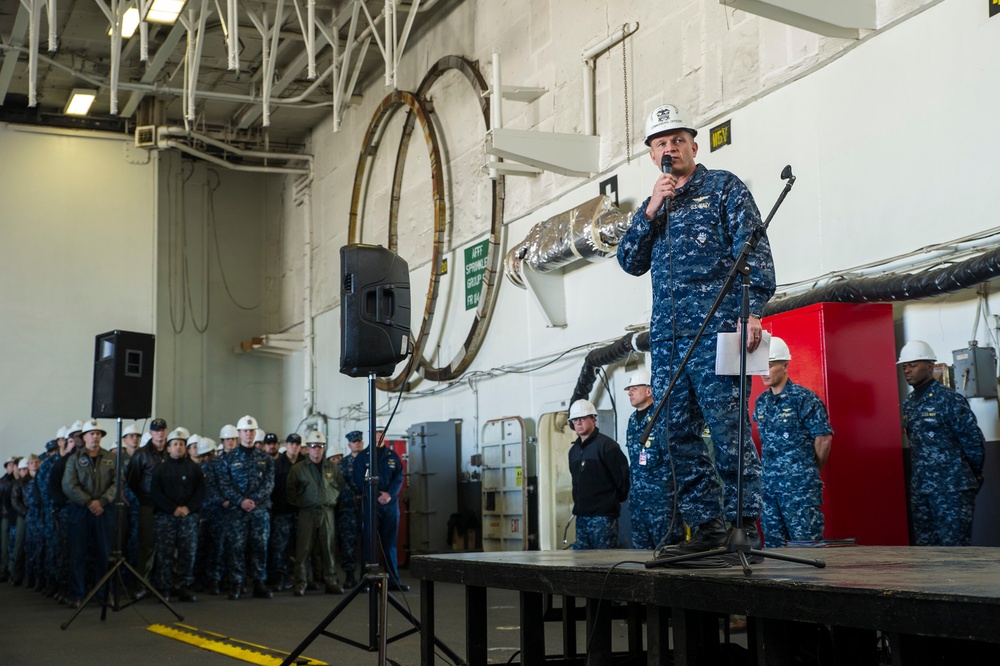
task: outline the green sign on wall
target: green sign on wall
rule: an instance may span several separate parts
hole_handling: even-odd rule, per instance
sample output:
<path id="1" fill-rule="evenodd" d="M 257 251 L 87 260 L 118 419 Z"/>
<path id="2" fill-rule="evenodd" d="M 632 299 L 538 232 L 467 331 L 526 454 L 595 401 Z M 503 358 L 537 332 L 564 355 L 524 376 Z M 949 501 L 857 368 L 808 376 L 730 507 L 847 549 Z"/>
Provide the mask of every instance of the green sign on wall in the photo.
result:
<path id="1" fill-rule="evenodd" d="M 465 249 L 465 309 L 469 310 L 478 307 L 482 290 L 481 285 L 486 271 L 489 240 L 487 239 Z"/>

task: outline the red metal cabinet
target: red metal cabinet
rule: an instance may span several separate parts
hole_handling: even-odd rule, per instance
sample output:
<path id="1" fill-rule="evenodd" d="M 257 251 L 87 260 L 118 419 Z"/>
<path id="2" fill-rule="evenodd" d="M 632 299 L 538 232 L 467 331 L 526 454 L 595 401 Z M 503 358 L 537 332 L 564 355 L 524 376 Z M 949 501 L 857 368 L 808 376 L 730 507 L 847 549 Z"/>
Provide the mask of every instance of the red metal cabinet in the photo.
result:
<path id="1" fill-rule="evenodd" d="M 824 484 L 825 539 L 856 538 L 861 545 L 908 545 L 908 533 L 902 452 L 902 441 L 892 308 L 890 304 L 860 304 L 823 303 L 764 318 L 764 328 L 788 342 L 792 357 L 788 375 L 793 381 L 814 391 L 827 406 L 834 433 L 831 454 L 821 474 Z M 764 387 L 758 376 L 752 382 L 750 412 Z M 754 423 L 754 438 L 759 450 L 759 435 Z"/>

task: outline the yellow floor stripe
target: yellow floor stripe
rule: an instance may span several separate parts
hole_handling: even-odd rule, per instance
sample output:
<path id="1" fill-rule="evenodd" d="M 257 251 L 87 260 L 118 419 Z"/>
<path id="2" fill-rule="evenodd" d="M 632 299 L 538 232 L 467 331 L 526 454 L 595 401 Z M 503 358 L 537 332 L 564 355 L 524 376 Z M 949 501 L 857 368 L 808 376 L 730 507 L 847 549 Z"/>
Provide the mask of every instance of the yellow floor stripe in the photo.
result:
<path id="1" fill-rule="evenodd" d="M 148 631 L 246 662 L 263 666 L 279 666 L 288 653 L 257 645 L 222 635 L 178 623 L 173 627 L 160 624 L 154 624 L 147 627 Z M 324 662 L 301 656 L 295 663 L 311 666 L 329 666 Z M 233 643 L 251 646 L 256 649 L 241 648 Z"/>

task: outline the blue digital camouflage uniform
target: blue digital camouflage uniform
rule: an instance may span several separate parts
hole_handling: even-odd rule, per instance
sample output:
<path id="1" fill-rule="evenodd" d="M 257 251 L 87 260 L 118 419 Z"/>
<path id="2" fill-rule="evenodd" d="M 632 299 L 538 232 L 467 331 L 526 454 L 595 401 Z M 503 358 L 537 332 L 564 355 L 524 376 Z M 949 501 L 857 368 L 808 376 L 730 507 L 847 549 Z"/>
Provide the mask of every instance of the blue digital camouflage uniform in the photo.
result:
<path id="1" fill-rule="evenodd" d="M 576 516 L 575 535 L 575 540 L 573 544 L 573 549 L 614 549 L 619 547 L 619 516 Z"/>
<path id="2" fill-rule="evenodd" d="M 50 586 L 54 586 L 57 579 L 58 566 L 57 557 L 57 535 L 55 521 L 55 509 L 49 486 L 52 470 L 56 462 L 60 457 L 58 452 L 42 459 L 36 477 L 37 486 L 42 505 L 43 523 L 44 559 L 43 566 L 44 576 Z M 55 592 L 54 588 L 50 592 Z"/>
<path id="3" fill-rule="evenodd" d="M 984 436 L 966 399 L 954 390 L 931 380 L 929 387 L 918 387 L 904 400 L 903 419 L 911 450 L 911 515 L 917 546 L 968 546 L 971 542 L 975 498 L 982 481 L 984 458 Z"/>
<path id="4" fill-rule="evenodd" d="M 676 191 L 667 226 L 661 213 L 651 222 L 644 217 L 648 199 L 639 206 L 617 250 L 619 263 L 626 272 L 636 276 L 651 272 L 653 295 L 650 337 L 652 357 L 653 396 L 659 400 L 725 281 L 735 259 L 761 215 L 745 185 L 731 173 L 698 165 L 688 182 Z M 716 333 L 735 330 L 739 313 L 740 283 L 736 282 L 707 328 L 670 397 L 665 423 L 658 423 L 654 431 L 662 442 L 669 424 L 669 447 L 677 475 L 680 514 L 692 528 L 723 515 L 732 522 L 736 516 L 739 386 L 737 377 L 715 375 Z M 774 269 L 768 239 L 763 237 L 751 257 L 750 315 L 760 316 L 775 287 Z M 743 445 L 744 477 L 743 516 L 750 521 L 759 518 L 762 500 L 760 462 L 749 439 L 749 416 L 744 414 L 747 437 Z M 715 448 L 714 465 L 701 435 L 703 423 L 710 428 Z"/>
<path id="5" fill-rule="evenodd" d="M 226 510 L 222 506 L 223 499 L 220 492 L 217 476 L 222 464 L 223 453 L 210 461 L 201 463 L 205 484 L 205 492 L 200 511 L 200 530 L 195 569 L 195 575 L 205 583 L 220 583 L 223 578 L 224 565 L 225 521 Z"/>
<path id="6" fill-rule="evenodd" d="M 197 547 L 199 515 L 195 513 L 180 517 L 157 511 L 154 515 L 154 540 L 156 547 L 156 562 L 154 566 L 152 584 L 164 594 L 168 596 L 173 589 L 192 587 L 195 579 L 194 573 L 195 551 Z"/>
<path id="7" fill-rule="evenodd" d="M 629 498 L 633 540 L 633 548 L 652 550 L 661 545 L 668 545 L 680 542 L 684 537 L 684 525 L 679 515 L 672 516 L 673 494 L 672 490 L 673 484 L 667 452 L 654 432 L 643 446 L 639 442 L 641 435 L 652 416 L 652 407 L 642 410 L 636 410 L 629 418 L 627 430 L 627 448 L 629 460 L 631 483 Z M 579 521 L 576 529 L 579 533 Z M 672 517 L 674 524 L 671 531 Z"/>
<path id="8" fill-rule="evenodd" d="M 815 438 L 833 434 L 825 406 L 814 392 L 793 382 L 789 378 L 780 393 L 775 394 L 770 390 L 764 391 L 757 399 L 753 418 L 758 424 L 761 440 L 763 472 L 763 502 L 762 524 L 765 547 L 782 547 L 785 541 L 817 541 L 823 539 L 824 517 L 821 509 L 823 485 L 816 459 Z"/>
<path id="9" fill-rule="evenodd" d="M 25 501 L 28 511 L 26 516 L 25 551 L 25 578 L 37 585 L 39 581 L 45 579 L 44 564 L 44 517 L 41 497 L 38 491 L 37 476 L 37 471 L 36 476 L 29 479 L 25 487 Z"/>
<path id="10" fill-rule="evenodd" d="M 377 532 L 377 542 L 382 552 L 386 572 L 389 576 L 390 584 L 401 584 L 397 564 L 397 543 L 400 512 L 398 498 L 403 482 L 403 469 L 401 460 L 396 452 L 387 446 L 377 447 L 377 464 L 378 488 L 379 492 L 386 492 L 393 498 L 386 504 L 376 504 Z M 369 488 L 364 481 L 370 464 L 370 446 L 364 449 L 355 459 L 353 478 L 355 487 L 363 488 L 362 514 L 368 511 L 368 498 Z M 367 552 L 369 547 L 368 529 L 369 521 L 362 518 L 363 548 L 366 561 L 373 562 L 379 561 L 377 554 Z"/>
<path id="11" fill-rule="evenodd" d="M 344 486 L 338 501 L 336 513 L 336 528 L 335 532 L 340 550 L 341 567 L 345 573 L 348 581 L 352 579 L 353 573 L 357 567 L 357 543 L 361 518 L 360 499 L 362 495 L 360 489 L 354 485 L 353 471 L 356 457 L 349 453 L 338 462 L 344 481 Z"/>
<path id="12" fill-rule="evenodd" d="M 231 504 L 225 511 L 227 558 L 232 583 L 238 588 L 248 576 L 252 581 L 264 583 L 266 575 L 267 551 L 270 528 L 270 516 L 269 512 L 274 481 L 273 460 L 261 451 L 240 445 L 236 450 L 223 456 L 216 476 L 221 497 Z M 255 508 L 248 512 L 239 506 L 243 499 L 251 499 L 255 504 Z M 249 559 L 249 572 L 246 568 Z"/>

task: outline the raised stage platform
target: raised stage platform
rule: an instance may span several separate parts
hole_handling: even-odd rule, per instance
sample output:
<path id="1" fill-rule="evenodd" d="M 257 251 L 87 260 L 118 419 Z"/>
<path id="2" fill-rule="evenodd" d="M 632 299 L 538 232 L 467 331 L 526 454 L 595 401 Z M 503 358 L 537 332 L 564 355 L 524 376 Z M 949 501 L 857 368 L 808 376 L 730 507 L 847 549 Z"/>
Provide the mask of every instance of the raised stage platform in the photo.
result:
<path id="1" fill-rule="evenodd" d="M 649 552 L 629 550 L 597 551 L 534 551 L 414 556 L 409 569 L 421 582 L 423 665 L 435 661 L 429 639 L 433 634 L 433 582 L 466 585 L 467 662 L 474 666 L 487 664 L 486 628 L 488 624 L 486 588 L 520 590 L 521 664 L 552 663 L 554 655 L 544 654 L 545 602 L 549 595 L 563 598 L 567 607 L 577 598 L 586 599 L 586 623 L 591 665 L 616 663 L 611 650 L 611 611 L 617 601 L 629 605 L 629 653 L 634 658 L 644 653 L 646 664 L 720 664 L 719 616 L 745 614 L 750 622 L 748 642 L 754 663 L 764 665 L 802 663 L 803 641 L 810 643 L 817 628 L 822 634 L 822 663 L 860 665 L 886 663 L 907 665 L 997 663 L 1000 644 L 1000 548 L 855 547 L 818 549 L 782 549 L 776 552 L 825 560 L 825 569 L 769 559 L 746 577 L 739 567 L 720 569 L 643 568 Z M 564 649 L 560 662 L 583 661 L 583 655 L 576 655 L 575 622 L 563 621 Z M 635 562 L 610 569 L 621 561 Z M 646 641 L 641 640 L 644 617 Z"/>

